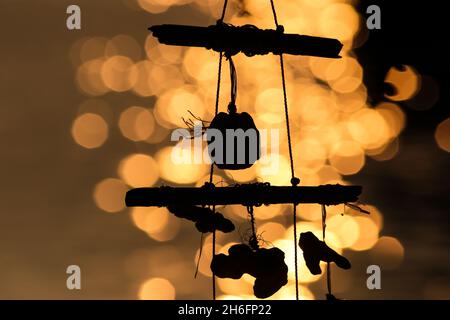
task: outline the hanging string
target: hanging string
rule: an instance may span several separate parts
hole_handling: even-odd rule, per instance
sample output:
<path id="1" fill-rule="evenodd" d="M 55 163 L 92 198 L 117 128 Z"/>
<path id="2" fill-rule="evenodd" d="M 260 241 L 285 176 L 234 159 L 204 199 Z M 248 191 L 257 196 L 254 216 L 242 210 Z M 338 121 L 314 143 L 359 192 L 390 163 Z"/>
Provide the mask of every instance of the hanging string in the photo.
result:
<path id="1" fill-rule="evenodd" d="M 273 0 L 270 0 L 272 11 L 274 19 L 275 24 L 277 28 L 279 27 L 278 22 L 276 11 L 275 7 L 274 2 Z"/>
<path id="2" fill-rule="evenodd" d="M 201 259 L 203 249 L 203 245 L 204 233 L 201 233 L 200 242 L 199 256 L 198 256 L 194 278 L 196 278 L 198 274 L 200 261 Z"/>
<path id="3" fill-rule="evenodd" d="M 216 95 L 215 110 L 215 116 L 218 114 L 219 104 L 220 88 L 221 78 L 222 62 L 223 58 L 223 54 L 221 51 L 219 59 L 218 74 L 218 78 Z M 212 242 L 212 257 L 216 256 L 215 255 L 216 249 L 216 230 L 213 230 L 212 237 L 213 237 Z M 216 283 L 215 274 L 213 271 L 212 276 L 212 282 L 213 300 L 216 300 Z M 210 171 L 209 184 L 212 185 L 213 181 L 214 169 L 214 165 L 212 162 L 210 169 Z M 215 206 L 216 205 L 212 206 L 212 211 L 215 212 Z"/>
<path id="4" fill-rule="evenodd" d="M 215 107 L 215 117 L 218 113 L 219 105 L 220 90 L 221 78 L 222 64 L 223 56 L 223 52 L 220 52 L 219 61 L 218 71 L 217 84 L 216 96 Z M 216 277 L 214 271 L 212 274 L 212 292 L 213 300 L 216 300 Z M 216 230 L 214 230 L 212 234 L 213 237 L 212 242 L 212 257 L 216 256 L 215 255 L 216 249 Z M 228 3 L 228 0 L 225 0 L 222 12 L 221 18 L 216 23 L 223 23 L 225 16 Z M 214 169 L 214 165 L 212 162 L 210 169 L 210 174 L 209 181 L 210 187 L 213 182 Z M 215 206 L 212 206 L 212 211 L 215 212 Z"/>
<path id="5" fill-rule="evenodd" d="M 230 102 L 228 106 L 228 112 L 230 113 L 234 113 L 236 112 L 236 108 L 237 88 L 237 74 L 235 66 L 232 58 L 231 55 L 226 55 L 226 56 L 229 61 L 230 71 L 231 85 Z"/>
<path id="6" fill-rule="evenodd" d="M 327 214 L 325 205 L 322 205 L 322 225 L 323 241 L 325 244 L 326 225 L 326 220 Z M 327 286 L 328 296 L 332 296 L 331 283 L 331 267 L 330 262 L 327 262 Z"/>
<path id="7" fill-rule="evenodd" d="M 288 103 L 286 85 L 286 79 L 284 69 L 284 63 L 283 54 L 279 53 L 282 83 L 285 117 L 289 154 L 290 161 L 291 175 L 291 182 L 292 186 L 297 186 L 301 181 L 296 177 L 295 178 L 294 165 L 292 147 L 289 118 L 288 107 Z M 299 300 L 298 279 L 298 260 L 297 237 L 297 206 L 294 202 L 293 207 L 294 245 L 295 276 L 296 290 L 296 300 Z M 281 32 L 285 31 L 284 30 L 283 26 L 279 25 L 278 22 L 274 1 L 270 0 L 274 21 L 277 31 Z"/>
<path id="8" fill-rule="evenodd" d="M 249 240 L 249 244 L 250 246 L 253 250 L 257 250 L 259 248 L 258 243 L 258 241 L 256 231 L 255 220 L 254 215 L 253 206 L 248 206 L 247 209 L 248 212 L 250 217 L 251 228 L 252 234 Z"/>
<path id="9" fill-rule="evenodd" d="M 223 21 L 225 17 L 226 11 L 228 3 L 228 0 L 225 0 L 224 2 L 224 6 L 223 6 L 221 18 L 219 20 L 220 22 L 224 22 Z"/>

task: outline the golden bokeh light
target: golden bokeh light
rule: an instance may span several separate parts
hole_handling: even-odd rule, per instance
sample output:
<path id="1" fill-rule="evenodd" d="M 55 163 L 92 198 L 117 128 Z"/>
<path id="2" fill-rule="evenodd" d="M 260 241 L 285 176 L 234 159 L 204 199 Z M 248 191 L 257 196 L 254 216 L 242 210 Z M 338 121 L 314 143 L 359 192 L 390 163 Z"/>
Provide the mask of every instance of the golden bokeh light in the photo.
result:
<path id="1" fill-rule="evenodd" d="M 136 81 L 132 89 L 133 92 L 139 96 L 144 97 L 148 97 L 154 95 L 155 93 L 153 82 L 151 80 L 151 75 L 153 68 L 153 64 L 147 60 L 143 60 L 135 63 L 136 75 Z"/>
<path id="2" fill-rule="evenodd" d="M 138 296 L 140 300 L 174 300 L 176 296 L 176 292 L 175 288 L 172 283 L 168 280 L 164 278 L 151 278 L 142 283 L 139 290 Z"/>
<path id="3" fill-rule="evenodd" d="M 403 261 L 405 252 L 405 250 L 403 246 L 398 239 L 393 237 L 383 236 L 378 241 L 376 244 L 369 252 L 371 259 L 383 268 L 390 270 L 399 267 Z"/>
<path id="4" fill-rule="evenodd" d="M 131 59 L 125 56 L 115 55 L 108 58 L 103 64 L 101 68 L 101 78 L 103 82 L 110 90 L 118 92 L 123 92 L 132 89 L 137 81 L 138 77 L 138 71 L 136 67 Z"/>
<path id="5" fill-rule="evenodd" d="M 255 165 L 256 167 L 257 176 L 261 178 L 264 182 L 268 182 L 273 185 L 290 185 L 290 166 L 289 161 L 284 155 L 271 154 L 261 157 Z"/>
<path id="6" fill-rule="evenodd" d="M 386 145 L 381 148 L 373 150 L 367 151 L 367 154 L 377 161 L 387 161 L 393 159 L 398 154 L 400 145 L 399 140 L 397 137 L 390 142 Z"/>
<path id="7" fill-rule="evenodd" d="M 118 173 L 122 180 L 132 187 L 150 187 L 154 185 L 158 180 L 159 176 L 159 172 L 158 165 L 154 159 L 150 156 L 145 154 L 133 154 L 128 156 L 121 161 L 118 168 Z"/>
<path id="8" fill-rule="evenodd" d="M 435 133 L 435 139 L 439 147 L 443 150 L 447 152 L 450 152 L 450 118 L 447 118 L 447 119 L 441 122 L 437 127 Z"/>
<path id="9" fill-rule="evenodd" d="M 311 174 L 316 172 L 323 167 L 327 158 L 327 151 L 320 142 L 314 139 L 304 139 L 294 145 L 294 153 L 298 157 L 296 160 L 296 166 L 300 172 L 305 173 Z"/>
<path id="10" fill-rule="evenodd" d="M 180 231 L 181 225 L 180 219 L 171 214 L 168 216 L 168 220 L 167 227 L 162 229 L 161 231 L 151 232 L 147 232 L 147 234 L 150 238 L 159 242 L 165 242 L 174 240 L 178 235 Z"/>
<path id="11" fill-rule="evenodd" d="M 131 217 L 134 224 L 140 229 L 145 232 L 149 234 L 157 234 L 162 232 L 168 226 L 170 214 L 166 208 L 157 208 L 149 207 L 151 208 L 143 207 L 136 207 L 131 210 Z"/>
<path id="12" fill-rule="evenodd" d="M 358 216 L 353 218 L 358 225 L 359 229 L 359 236 L 357 240 L 354 244 L 350 246 L 350 249 L 357 251 L 363 251 L 371 249 L 378 241 L 378 236 L 379 230 L 377 224 L 371 219 L 367 217 L 363 216 Z"/>
<path id="13" fill-rule="evenodd" d="M 260 233 L 263 240 L 267 243 L 272 243 L 278 239 L 282 239 L 286 231 L 286 229 L 282 224 L 274 222 L 267 222 L 258 227 L 258 233 Z"/>
<path id="14" fill-rule="evenodd" d="M 205 241 L 203 245 L 201 258 L 198 267 L 199 274 L 200 273 L 211 278 L 212 274 L 210 267 L 212 256 L 212 250 L 213 246 L 212 243 Z M 197 264 L 200 252 L 199 248 L 194 255 L 194 260 L 196 264 Z M 216 252 L 217 252 L 221 249 L 221 245 L 220 244 L 216 244 Z M 224 252 L 225 255 L 228 252 Z"/>
<path id="15" fill-rule="evenodd" d="M 156 14 L 165 12 L 169 8 L 172 1 L 170 0 L 166 2 L 166 5 L 163 1 L 153 0 L 137 0 L 139 6 L 146 11 L 153 14 Z"/>
<path id="16" fill-rule="evenodd" d="M 249 182 L 253 181 L 256 177 L 256 175 L 257 175 L 255 166 L 253 166 L 245 170 L 225 170 L 225 174 L 234 182 L 239 183 Z"/>
<path id="17" fill-rule="evenodd" d="M 295 283 L 291 282 L 288 283 L 288 284 L 283 287 L 276 293 L 272 296 L 267 299 L 271 300 L 295 300 L 296 298 L 296 292 Z M 300 284 L 298 289 L 299 293 L 299 300 L 314 300 L 315 296 L 314 295 L 308 287 L 301 285 Z"/>
<path id="18" fill-rule="evenodd" d="M 209 166 L 203 162 L 198 164 L 194 163 L 193 159 L 194 159 L 193 151 L 187 149 L 175 147 L 165 147 L 158 151 L 155 156 L 162 179 L 179 184 L 191 184 L 195 183 L 205 175 L 209 171 Z M 187 160 L 184 162 L 180 162 L 185 159 Z"/>
<path id="19" fill-rule="evenodd" d="M 317 221 L 321 219 L 322 217 L 322 210 L 320 205 L 314 204 L 302 204 L 302 205 L 298 207 L 297 211 L 300 218 L 311 221 Z"/>
<path id="20" fill-rule="evenodd" d="M 109 90 L 102 78 L 101 73 L 104 62 L 103 58 L 86 61 L 77 68 L 76 79 L 76 83 L 81 92 L 87 95 L 92 96 L 99 96 L 105 94 Z"/>
<path id="21" fill-rule="evenodd" d="M 365 163 L 365 159 L 364 152 L 361 148 L 358 143 L 351 141 L 343 141 L 336 145 L 333 149 L 329 157 L 330 163 L 340 174 L 347 175 L 351 175 L 355 174 L 360 171 L 363 167 Z"/>
<path id="22" fill-rule="evenodd" d="M 122 211 L 125 207 L 125 203 L 124 201 L 125 195 L 128 190 L 127 186 L 119 179 L 107 178 L 98 183 L 95 187 L 93 193 L 93 198 L 97 206 L 104 211 L 112 213 Z"/>
<path id="23" fill-rule="evenodd" d="M 385 82 L 392 85 L 395 89 L 395 93 L 391 95 L 386 95 L 390 100 L 397 101 L 402 101 L 410 99 L 419 91 L 420 87 L 420 76 L 416 70 L 411 66 L 406 65 L 401 67 L 405 70 L 402 70 L 396 67 L 392 67 L 386 75 Z"/>
<path id="24" fill-rule="evenodd" d="M 253 285 L 250 283 L 241 279 L 217 278 L 217 283 L 220 290 L 228 295 L 249 295 L 253 294 Z"/>
<path id="25" fill-rule="evenodd" d="M 148 237 L 159 242 L 165 242 L 173 240 L 179 233 L 181 226 L 180 219 L 176 217 L 167 210 L 167 208 L 137 207 L 132 209 L 130 214 L 133 224 L 139 229 L 146 233 Z"/>
<path id="26" fill-rule="evenodd" d="M 133 106 L 128 108 L 122 112 L 119 118 L 119 127 L 121 132 L 123 136 L 133 141 L 142 141 L 146 140 L 151 136 L 155 129 L 155 121 L 153 116 L 149 109 L 137 106 Z"/>
<path id="27" fill-rule="evenodd" d="M 106 45 L 107 45 L 108 39 L 103 37 L 92 37 L 83 42 L 82 46 L 81 46 L 79 54 L 80 60 L 84 62 L 95 59 L 102 58 L 104 57 Z"/>
<path id="28" fill-rule="evenodd" d="M 351 116 L 347 127 L 352 138 L 361 145 L 364 149 L 372 149 L 380 147 L 387 143 L 391 135 L 390 129 L 384 117 L 376 110 L 367 108 L 363 108 L 355 113 Z"/>
<path id="29" fill-rule="evenodd" d="M 319 22 L 319 28 L 321 36 L 340 39 L 341 42 L 348 42 L 352 40 L 359 28 L 359 16 L 353 6 L 343 3 L 334 3 L 326 6 L 320 11 Z"/>
<path id="30" fill-rule="evenodd" d="M 362 231 L 360 230 L 359 225 L 355 218 L 347 215 L 342 216 L 340 215 L 335 215 L 327 219 L 327 238 L 329 233 L 333 233 L 338 239 L 340 248 L 348 248 L 354 245 L 358 240 Z"/>
<path id="31" fill-rule="evenodd" d="M 72 136 L 76 143 L 85 148 L 89 149 L 98 148 L 104 144 L 108 137 L 108 125 L 103 118 L 99 115 L 91 113 L 86 113 L 77 117 L 73 123 L 71 131 Z"/>
<path id="32" fill-rule="evenodd" d="M 274 205 L 269 205 L 271 206 L 263 205 L 259 207 L 255 208 L 254 207 L 254 212 L 255 218 L 257 221 L 262 220 L 269 220 L 281 215 L 284 210 L 288 207 L 288 205 L 282 204 L 276 204 Z"/>
<path id="33" fill-rule="evenodd" d="M 129 35 L 124 34 L 120 34 L 109 39 L 105 47 L 105 56 L 107 57 L 120 56 L 124 56 L 129 58 L 132 60 L 136 61 L 140 59 L 142 54 L 142 50 L 141 46 L 134 38 Z"/>
<path id="34" fill-rule="evenodd" d="M 290 266 L 288 271 L 288 279 L 291 281 L 295 279 L 295 270 L 291 266 L 294 266 L 295 255 L 294 250 L 294 245 L 292 241 L 283 239 L 284 240 L 278 240 L 273 242 L 273 245 L 281 250 L 285 253 L 285 258 L 284 260 L 287 265 Z M 303 284 L 306 283 L 311 283 L 319 280 L 323 274 L 316 275 L 312 275 L 307 267 L 303 257 L 301 249 L 299 247 L 298 252 L 298 270 L 299 282 Z"/>
<path id="35" fill-rule="evenodd" d="M 379 114 L 383 117 L 387 124 L 389 129 L 389 137 L 394 138 L 398 136 L 403 130 L 406 124 L 406 116 L 403 110 L 396 104 L 387 102 L 384 102 L 377 105 L 375 109 Z"/>
<path id="36" fill-rule="evenodd" d="M 205 119 L 206 111 L 204 103 L 202 98 L 198 91 L 192 86 L 185 86 L 179 88 L 173 89 L 166 92 L 157 102 L 155 106 L 155 111 L 160 118 L 161 119 L 175 127 L 181 128 L 186 127 L 183 118 L 187 119 L 192 118 L 191 112 L 196 118 Z"/>

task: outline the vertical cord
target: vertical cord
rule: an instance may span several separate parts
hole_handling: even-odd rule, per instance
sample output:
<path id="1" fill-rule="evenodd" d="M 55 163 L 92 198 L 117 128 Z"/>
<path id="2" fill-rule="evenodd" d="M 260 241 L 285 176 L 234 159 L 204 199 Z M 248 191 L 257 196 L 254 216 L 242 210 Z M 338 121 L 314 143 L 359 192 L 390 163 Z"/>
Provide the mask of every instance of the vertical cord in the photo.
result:
<path id="1" fill-rule="evenodd" d="M 218 71 L 217 86 L 215 106 L 215 117 L 218 113 L 220 92 L 221 76 L 223 54 L 221 51 L 220 53 Z M 216 300 L 216 283 L 215 274 L 213 271 L 212 276 L 212 288 L 213 300 Z M 225 16 L 228 3 L 228 0 L 225 0 L 222 12 L 221 17 L 217 23 L 223 23 Z M 216 230 L 213 231 L 212 248 L 212 258 L 214 258 L 216 250 Z M 211 186 L 213 179 L 214 169 L 214 165 L 212 162 L 210 170 L 210 177 L 209 182 Z M 215 206 L 211 206 L 214 213 L 215 211 Z"/>
<path id="2" fill-rule="evenodd" d="M 326 225 L 326 220 L 327 214 L 325 205 L 322 205 L 322 225 L 323 241 L 325 244 Z M 331 267 L 330 262 L 327 262 L 327 287 L 328 295 L 332 296 L 331 283 Z"/>
<path id="3" fill-rule="evenodd" d="M 224 53 L 220 52 L 219 62 L 218 73 L 218 78 L 216 95 L 215 110 L 215 116 L 218 114 L 219 104 L 220 89 L 221 77 L 222 62 L 223 58 L 223 54 Z M 212 276 L 212 288 L 213 300 L 216 300 L 216 283 L 215 274 L 213 271 Z M 212 258 L 214 258 L 216 251 L 216 231 L 214 228 L 213 232 L 212 247 Z M 213 183 L 214 165 L 215 164 L 211 163 L 209 181 L 210 185 Z M 212 211 L 215 212 L 215 206 L 216 205 L 212 206 Z"/>
<path id="4" fill-rule="evenodd" d="M 258 248 L 258 241 L 256 231 L 255 220 L 253 206 L 251 206 L 251 205 L 247 207 L 247 210 L 250 216 L 250 219 L 252 234 L 250 238 L 249 243 L 250 247 L 254 250 L 257 250 Z"/>
<path id="5" fill-rule="evenodd" d="M 274 19 L 275 24 L 278 29 L 278 25 L 279 27 L 278 23 L 277 16 L 275 7 L 274 2 L 273 0 L 270 0 L 272 11 Z"/>
<path id="6" fill-rule="evenodd" d="M 219 20 L 219 21 L 223 22 L 223 21 L 225 17 L 227 7 L 228 3 L 228 0 L 225 0 L 224 3 L 224 4 L 221 17 Z"/>
<path id="7" fill-rule="evenodd" d="M 288 143 L 289 153 L 291 172 L 291 183 L 293 187 L 299 184 L 300 180 L 295 177 L 293 156 L 290 129 L 288 109 L 288 102 L 287 95 L 285 74 L 284 69 L 284 62 L 282 53 L 280 53 L 280 63 L 282 82 L 283 93 L 284 103 L 284 107 L 286 122 L 286 126 Z M 294 250 L 295 270 L 296 296 L 296 300 L 299 300 L 298 277 L 298 260 L 297 237 L 297 206 L 294 202 L 293 207 L 293 215 L 294 237 Z M 278 21 L 274 1 L 270 0 L 274 21 L 277 31 L 283 31 L 283 27 L 278 24 Z"/>

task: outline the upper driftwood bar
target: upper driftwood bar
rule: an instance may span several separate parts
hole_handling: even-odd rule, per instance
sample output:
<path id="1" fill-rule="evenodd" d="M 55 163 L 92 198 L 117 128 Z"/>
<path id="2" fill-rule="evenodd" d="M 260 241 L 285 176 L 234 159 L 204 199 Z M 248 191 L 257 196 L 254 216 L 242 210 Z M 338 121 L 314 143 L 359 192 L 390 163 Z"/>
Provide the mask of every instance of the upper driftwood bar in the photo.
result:
<path id="1" fill-rule="evenodd" d="M 280 54 L 282 53 L 296 55 L 312 56 L 330 58 L 340 58 L 339 54 L 342 48 L 342 43 L 335 39 L 293 34 L 286 34 L 279 30 L 263 30 L 251 25 L 239 26 L 235 26 L 224 24 L 217 24 L 206 27 L 179 25 L 166 24 L 162 25 L 158 25 L 148 28 L 158 40 L 161 44 L 194 47 L 202 47 L 231 55 L 241 52 L 248 56 L 268 54 L 269 53 Z"/>
<path id="2" fill-rule="evenodd" d="M 351 202 L 356 202 L 362 191 L 362 186 L 356 186 L 329 185 L 315 186 L 278 186 L 247 184 L 227 187 L 201 187 L 197 188 L 187 187 L 169 187 L 139 188 L 133 189 L 127 192 L 125 202 L 128 207 L 141 207 L 156 206 L 161 207 L 174 204 L 181 205 L 231 205 L 240 204 L 246 206 L 263 204 L 267 205 L 271 204 L 294 203 L 314 203 L 328 205 L 334 205 Z"/>

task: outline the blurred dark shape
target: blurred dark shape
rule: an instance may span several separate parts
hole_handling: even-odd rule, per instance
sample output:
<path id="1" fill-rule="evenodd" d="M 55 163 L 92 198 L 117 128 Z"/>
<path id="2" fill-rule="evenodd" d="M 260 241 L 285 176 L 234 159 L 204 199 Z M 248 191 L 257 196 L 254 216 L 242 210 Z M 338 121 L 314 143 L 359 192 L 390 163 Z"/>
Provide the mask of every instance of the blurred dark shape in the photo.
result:
<path id="1" fill-rule="evenodd" d="M 239 204 L 247 206 L 266 204 L 264 205 L 287 203 L 315 203 L 329 205 L 334 205 L 353 202 L 356 202 L 362 191 L 362 186 L 323 185 L 319 186 L 272 186 L 264 183 L 254 183 L 250 184 L 243 184 L 227 187 L 203 187 L 199 188 L 191 187 L 168 187 L 170 186 L 137 188 L 129 190 L 126 194 L 125 202 L 128 207 L 163 206 L 167 206 L 177 203 L 177 205 L 226 205 Z"/>
<path id="2" fill-rule="evenodd" d="M 338 40 L 334 39 L 293 34 L 285 34 L 282 25 L 276 30 L 267 29 L 263 30 L 252 25 L 234 26 L 222 23 L 206 27 L 164 24 L 150 27 L 149 29 L 161 44 L 194 47 L 204 47 L 219 52 L 223 52 L 229 55 L 234 55 L 241 52 L 248 56 L 263 55 L 270 53 L 277 54 L 287 53 L 285 54 L 312 56 L 334 58 L 340 58 L 339 54 L 343 46 Z"/>
<path id="3" fill-rule="evenodd" d="M 352 209 L 361 213 L 369 215 L 370 213 L 369 211 L 364 209 L 360 206 L 357 204 L 349 203 L 345 203 L 345 207 L 346 206 Z"/>
<path id="4" fill-rule="evenodd" d="M 388 83 L 384 82 L 383 85 L 384 93 L 388 96 L 393 96 L 399 93 L 398 92 L 398 91 L 392 83 Z"/>
<path id="5" fill-rule="evenodd" d="M 433 77 L 426 75 L 421 75 L 421 88 L 419 92 L 413 97 L 405 102 L 406 105 L 411 108 L 418 111 L 423 111 L 431 109 L 440 99 L 440 88 L 438 83 Z"/>
<path id="6" fill-rule="evenodd" d="M 338 301 L 341 299 L 336 298 L 333 294 L 327 293 L 326 296 L 326 300 L 331 301 Z"/>
<path id="7" fill-rule="evenodd" d="M 319 240 L 312 232 L 300 233 L 299 246 L 303 251 L 303 255 L 307 266 L 311 273 L 315 275 L 321 274 L 320 264 L 319 266 L 320 261 L 329 262 L 327 263 L 335 262 L 338 267 L 345 269 L 350 269 L 351 265 L 349 261 L 344 257 L 340 255 L 336 252 L 327 246 L 324 242 Z"/>
<path id="8" fill-rule="evenodd" d="M 231 246 L 228 252 L 228 256 L 224 254 L 215 255 L 211 263 L 211 271 L 220 278 L 240 279 L 245 272 L 256 278 L 253 287 L 254 293 L 257 298 L 265 298 L 269 297 L 278 291 L 282 286 L 286 285 L 288 280 L 287 276 L 288 272 L 288 268 L 284 261 L 284 252 L 277 248 L 272 248 L 268 249 L 260 248 L 253 250 L 247 244 L 239 244 Z"/>
<path id="9" fill-rule="evenodd" d="M 215 212 L 211 209 L 194 206 L 178 205 L 171 205 L 166 208 L 177 217 L 186 219 L 195 222 L 195 225 L 198 231 L 203 233 L 212 232 L 216 230 L 221 231 L 227 233 L 231 232 L 235 230 L 235 226 L 231 221 L 227 219 L 219 212 Z"/>
<path id="10" fill-rule="evenodd" d="M 217 114 L 211 122 L 206 132 L 208 144 L 208 151 L 209 155 L 218 168 L 230 170 L 237 170 L 249 168 L 260 158 L 260 134 L 251 116 L 247 112 L 237 113 L 235 110 L 228 113 L 222 112 Z M 210 129 L 215 129 L 221 132 L 222 139 L 221 143 L 214 143 L 214 135 Z M 226 155 L 231 152 L 233 156 L 232 159 L 228 159 Z M 230 130 L 235 133 L 231 135 L 226 132 Z M 217 149 L 217 145 L 222 146 L 220 151 Z M 221 153 L 218 158 L 218 151 Z"/>

